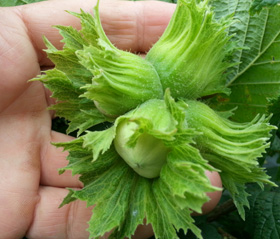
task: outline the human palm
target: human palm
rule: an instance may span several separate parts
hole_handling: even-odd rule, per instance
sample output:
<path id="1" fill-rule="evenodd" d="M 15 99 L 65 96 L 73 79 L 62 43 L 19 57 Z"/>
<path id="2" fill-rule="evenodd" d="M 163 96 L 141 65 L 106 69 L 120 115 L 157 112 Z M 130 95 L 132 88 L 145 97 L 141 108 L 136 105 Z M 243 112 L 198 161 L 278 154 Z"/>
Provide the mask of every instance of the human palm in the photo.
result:
<path id="1" fill-rule="evenodd" d="M 67 164 L 66 157 L 67 153 L 55 148 L 50 142 L 70 141 L 71 137 L 52 131 L 51 124 L 53 113 L 46 109 L 51 103 L 50 94 L 40 82 L 30 82 L 29 80 L 40 74 L 41 67 L 51 67 L 51 63 L 42 50 L 44 46 L 42 39 L 43 34 L 57 47 L 61 48 L 59 33 L 50 25 L 68 25 L 79 26 L 78 20 L 64 12 L 65 9 L 75 11 L 92 9 L 94 3 L 90 1 L 64 0 L 57 0 L 13 8 L 0 8 L 0 148 L 0 232 L 0 239 L 21 238 L 25 235 L 29 238 L 76 238 L 87 238 L 88 234 L 85 229 L 91 214 L 91 208 L 87 208 L 84 202 L 76 201 L 59 209 L 59 205 L 68 192 L 66 187 L 77 188 L 83 187 L 77 176 L 73 178 L 69 172 L 59 176 L 57 170 Z M 101 8 L 101 17 L 106 32 L 111 40 L 120 48 L 141 52 L 145 52 L 164 30 L 174 10 L 174 6 L 162 3 L 128 3 L 113 1 Z M 146 238 L 151 234 L 151 230 L 148 226 L 139 230 L 135 238 Z"/>

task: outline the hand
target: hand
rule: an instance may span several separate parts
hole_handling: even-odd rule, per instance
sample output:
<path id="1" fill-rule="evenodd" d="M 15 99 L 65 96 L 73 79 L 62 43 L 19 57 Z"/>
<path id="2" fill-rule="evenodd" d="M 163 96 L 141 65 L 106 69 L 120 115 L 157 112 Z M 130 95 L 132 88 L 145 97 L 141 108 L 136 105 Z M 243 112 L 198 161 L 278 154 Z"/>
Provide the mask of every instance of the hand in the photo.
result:
<path id="1" fill-rule="evenodd" d="M 57 0 L 11 8 L 0 8 L 0 133 L 0 186 L 1 190 L 0 199 L 0 239 L 6 239 L 21 238 L 26 235 L 29 239 L 48 238 L 73 238 L 77 239 L 88 238 L 86 230 L 91 213 L 91 208 L 87 208 L 84 202 L 76 201 L 59 209 L 57 208 L 69 191 L 65 187 L 79 188 L 83 186 L 77 177 L 72 177 L 69 172 L 59 176 L 57 169 L 67 165 L 66 154 L 49 143 L 55 142 L 70 141 L 71 137 L 55 132 L 51 130 L 52 112 L 45 110 L 52 103 L 49 94 L 40 82 L 27 82 L 39 74 L 42 67 L 52 67 L 52 63 L 46 58 L 46 54 L 41 50 L 45 48 L 42 38 L 43 34 L 58 48 L 62 48 L 61 38 L 57 30 L 50 26 L 55 25 L 71 25 L 79 28 L 79 21 L 63 10 L 67 10 L 79 12 L 80 8 L 91 11 L 96 2 L 89 0 Z M 146 52 L 162 33 L 167 25 L 176 5 L 157 2 L 114 2 L 107 3 L 103 1 L 100 7 L 102 21 L 105 31 L 113 43 L 121 49 L 129 49 L 134 52 Z M 152 235 L 151 227 L 143 226 L 138 228 L 135 238 L 147 238 Z M 206 212 L 210 210 L 218 203 L 220 192 L 209 194 L 213 199 L 203 207 Z M 216 173 L 209 176 L 214 185 L 221 186 L 220 180 Z"/>

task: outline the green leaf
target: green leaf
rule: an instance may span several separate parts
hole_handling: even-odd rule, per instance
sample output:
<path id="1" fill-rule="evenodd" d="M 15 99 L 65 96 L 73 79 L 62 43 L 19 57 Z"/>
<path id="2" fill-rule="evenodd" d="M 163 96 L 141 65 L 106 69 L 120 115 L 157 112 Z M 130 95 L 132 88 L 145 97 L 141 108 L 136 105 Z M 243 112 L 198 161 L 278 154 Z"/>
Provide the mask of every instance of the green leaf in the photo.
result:
<path id="1" fill-rule="evenodd" d="M 65 205 L 77 200 L 77 198 L 73 197 L 73 194 L 76 192 L 70 188 L 68 188 L 69 192 L 65 198 L 64 198 L 62 202 L 59 206 L 59 208 L 63 207 Z"/>
<path id="2" fill-rule="evenodd" d="M 56 69 L 52 69 L 45 72 L 46 73 L 37 78 L 33 79 L 34 80 L 39 80 L 44 83 L 46 87 L 52 91 L 52 97 L 57 99 L 59 101 L 63 101 L 76 100 L 84 91 L 79 88 L 79 87 L 75 86 L 64 72 Z"/>
<path id="3" fill-rule="evenodd" d="M 52 97 L 56 98 L 58 103 L 48 108 L 51 110 L 55 110 L 56 116 L 63 117 L 70 121 L 67 133 L 70 133 L 78 129 L 78 136 L 82 133 L 87 129 L 97 124 L 104 122 L 107 118 L 98 111 L 95 106 L 93 102 L 89 100 L 80 98 L 80 96 L 84 91 L 72 82 L 65 73 L 61 71 L 56 69 L 51 69 L 53 70 L 46 71 L 46 73 L 32 80 L 39 80 L 44 83 L 45 86 L 53 92 Z"/>
<path id="4" fill-rule="evenodd" d="M 4 7 L 15 6 L 23 5 L 33 3 L 44 1 L 45 0 L 1 0 L 0 3 L 0 7 Z"/>
<path id="5" fill-rule="evenodd" d="M 279 123 L 280 125 L 280 96 L 276 99 L 274 99 L 270 100 L 270 104 L 268 105 L 268 109 L 269 113 L 273 114 L 273 115 L 270 121 L 271 123 L 277 126 L 280 126 Z M 280 130 L 279 128 L 278 130 Z"/>
<path id="6" fill-rule="evenodd" d="M 107 151 L 99 157 L 96 161 L 92 162 L 92 157 L 91 152 L 81 147 L 81 138 L 68 143 L 60 143 L 55 145 L 70 151 L 68 158 L 69 164 L 66 168 L 61 169 L 61 173 L 65 170 L 73 170 L 73 174 L 81 174 L 81 181 L 85 184 L 84 188 L 78 191 L 71 189 L 68 195 L 62 204 L 63 205 L 77 199 L 83 200 L 87 201 L 87 206 L 96 205 L 89 223 L 89 231 L 92 237 L 97 237 L 102 235 L 106 232 L 114 229 L 113 233 L 110 238 L 122 238 L 126 236 L 130 238 L 136 229 L 137 225 L 142 224 L 145 216 L 147 217 L 147 223 L 152 223 L 154 227 L 154 231 L 158 238 L 166 238 L 173 239 L 177 238 L 176 231 L 174 227 L 178 228 L 190 229 L 200 238 L 200 232 L 193 224 L 193 220 L 190 215 L 192 210 L 178 208 L 177 198 L 174 198 L 169 188 L 164 182 L 159 179 L 152 180 L 141 177 L 133 172 L 124 161 L 120 159 L 113 149 Z"/>
<path id="7" fill-rule="evenodd" d="M 133 177 L 134 175 L 124 162 L 120 161 L 115 165 L 97 180 L 91 183 L 90 186 L 86 187 L 81 191 L 77 192 L 75 196 L 83 200 L 88 200 L 88 205 L 96 205 L 93 210 L 93 214 L 89 222 L 89 230 L 91 237 L 97 237 L 103 235 L 110 230 L 114 228 L 119 226 L 125 219 L 127 210 L 129 203 L 130 191 L 133 184 Z"/>
<path id="8" fill-rule="evenodd" d="M 54 110 L 56 115 L 56 116 L 63 117 L 69 120 L 70 121 L 68 124 L 68 128 L 66 132 L 68 134 L 77 130 L 78 130 L 77 135 L 81 135 L 84 131 L 94 126 L 107 121 L 109 120 L 96 109 L 94 104 L 90 101 L 68 101 L 70 102 L 61 103 L 53 105 L 48 109 L 53 110 Z"/>
<path id="9" fill-rule="evenodd" d="M 169 188 L 160 180 L 156 180 L 153 184 L 153 188 L 150 192 L 149 204 L 147 206 L 147 214 L 146 212 L 147 219 L 147 223 L 151 223 L 153 225 L 153 229 L 156 238 L 167 238 L 173 239 L 178 238 L 176 234 L 175 229 L 181 228 L 186 232 L 189 228 L 198 238 L 202 239 L 200 234 L 200 230 L 193 224 L 194 220 L 190 215 L 192 211 L 187 208 L 182 210 L 178 205 L 178 200 L 172 196 Z"/>
<path id="10" fill-rule="evenodd" d="M 280 97 L 276 98 L 278 99 L 274 99 L 270 100 L 270 104 L 268 107 L 268 109 L 269 113 L 273 114 L 271 120 L 270 119 L 271 124 L 275 125 L 279 128 L 276 130 L 274 130 L 273 135 L 271 139 L 271 146 L 268 151 L 268 155 L 273 156 L 273 155 L 277 157 L 278 159 L 280 156 L 279 157 L 280 147 L 280 137 L 279 139 L 280 133 Z"/>
<path id="11" fill-rule="evenodd" d="M 27 4 L 38 2 L 42 1 L 44 0 L 21 0 Z"/>
<path id="12" fill-rule="evenodd" d="M 225 239 L 218 231 L 216 227 L 213 225 L 205 223 L 205 224 L 200 225 L 199 228 L 201 229 L 203 238 L 208 239 Z"/>
<path id="13" fill-rule="evenodd" d="M 280 218 L 280 193 L 279 189 L 270 191 L 264 191 L 256 190 L 251 192 L 252 195 L 249 199 L 251 210 L 247 212 L 246 221 L 246 230 L 252 238 L 257 239 L 280 239 L 280 228 L 279 224 Z"/>
<path id="14" fill-rule="evenodd" d="M 250 10 L 251 14 L 252 13 L 260 12 L 263 8 L 268 7 L 275 6 L 275 5 L 280 3 L 280 0 L 254 0 Z"/>
<path id="15" fill-rule="evenodd" d="M 56 66 L 55 69 L 64 72 L 75 87 L 79 87 L 79 88 L 87 83 L 91 82 L 91 80 L 93 76 L 91 72 L 79 63 L 79 61 L 75 53 L 76 49 L 66 48 L 66 47 L 62 50 L 57 50 L 45 37 L 44 39 L 45 43 L 48 48 L 46 51 L 48 56 Z M 72 44 L 73 45 L 72 41 L 74 40 L 70 39 L 71 43 L 67 43 L 68 45 Z M 65 38 L 65 42 L 68 42 L 67 38 Z"/>
<path id="16" fill-rule="evenodd" d="M 207 170 L 213 171 L 215 169 L 209 165 L 207 161 L 201 157 L 199 151 L 195 148 L 189 145 L 185 145 L 174 149 L 170 152 L 167 158 L 167 162 L 164 166 L 161 172 L 160 177 L 163 182 L 167 185 L 174 196 L 178 196 L 178 205 L 182 208 L 189 208 L 201 214 L 201 205 L 208 201 L 208 197 L 206 196 L 205 192 L 210 192 L 219 190 L 221 189 L 211 186 L 208 178 L 206 177 L 205 172 Z M 188 183 L 185 183 L 187 179 Z"/>
<path id="17" fill-rule="evenodd" d="M 135 174 L 134 175 L 133 183 L 130 190 L 130 195 L 127 213 L 122 225 L 119 229 L 114 231 L 110 237 L 111 239 L 120 238 L 130 237 L 130 235 L 134 235 L 136 229 L 138 225 L 143 224 L 143 221 L 146 215 L 146 208 L 149 203 L 149 197 L 150 181 L 146 179 Z"/>
<path id="18" fill-rule="evenodd" d="M 64 48 L 69 48 L 74 50 L 78 50 L 83 49 L 83 46 L 88 44 L 86 39 L 81 35 L 79 31 L 71 26 L 62 26 L 58 25 L 54 27 L 59 30 L 59 32 L 63 38 L 63 39 L 60 41 L 64 43 Z"/>
<path id="19" fill-rule="evenodd" d="M 93 156 L 93 161 L 95 161 L 99 156 L 101 154 L 105 153 L 110 147 L 115 137 L 115 127 L 112 127 L 102 131 L 86 132 L 88 133 L 84 136 L 83 137 L 84 142 L 83 146 L 87 148 L 92 150 Z"/>
<path id="20" fill-rule="evenodd" d="M 267 113 L 267 107 L 269 99 L 278 97 L 280 93 L 280 81 L 279 77 L 280 61 L 280 5 L 269 9 L 264 9 L 258 14 L 250 15 L 249 10 L 252 2 L 248 0 L 241 0 L 227 1 L 215 1 L 211 1 L 216 10 L 216 18 L 224 17 L 229 14 L 233 14 L 236 21 L 229 29 L 229 34 L 235 34 L 232 40 L 237 41 L 240 50 L 235 53 L 233 59 L 235 63 L 240 62 L 240 64 L 232 67 L 228 76 L 228 85 L 232 92 L 230 96 L 219 95 L 215 97 L 212 106 L 221 109 L 230 109 L 237 107 L 235 114 L 232 118 L 237 121 L 250 121 L 259 113 Z"/>
<path id="21" fill-rule="evenodd" d="M 240 183 L 234 178 L 232 177 L 230 173 L 228 173 L 225 171 L 220 174 L 222 181 L 223 185 L 230 193 L 233 199 L 233 201 L 237 209 L 239 214 L 244 221 L 245 219 L 245 207 L 249 208 L 250 207 L 249 204 L 248 197 L 250 194 L 246 192 L 246 187 L 244 183 L 245 182 Z"/>

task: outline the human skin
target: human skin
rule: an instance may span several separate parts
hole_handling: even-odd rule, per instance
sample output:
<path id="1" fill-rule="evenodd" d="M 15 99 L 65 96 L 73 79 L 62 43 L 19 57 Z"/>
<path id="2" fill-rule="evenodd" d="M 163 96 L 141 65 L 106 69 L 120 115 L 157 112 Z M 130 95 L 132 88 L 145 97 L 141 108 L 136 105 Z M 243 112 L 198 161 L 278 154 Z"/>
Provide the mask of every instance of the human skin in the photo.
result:
<path id="1" fill-rule="evenodd" d="M 59 176 L 57 169 L 67 165 L 67 153 L 52 146 L 49 142 L 63 142 L 71 140 L 71 137 L 51 130 L 51 123 L 54 113 L 45 109 L 53 102 L 49 93 L 40 82 L 27 82 L 38 74 L 42 68 L 53 66 L 43 50 L 45 46 L 42 39 L 43 34 L 58 48 L 62 48 L 61 37 L 57 30 L 50 26 L 55 25 L 70 25 L 79 28 L 79 20 L 64 11 L 67 10 L 79 12 L 80 8 L 91 13 L 96 1 L 88 0 L 53 0 L 45 2 L 10 8 L 0 8 L 0 169 L 0 232 L 0 239 L 17 239 L 26 236 L 30 239 L 34 238 L 53 239 L 79 239 L 88 238 L 87 223 L 91 215 L 91 208 L 86 208 L 86 202 L 76 201 L 59 209 L 57 208 L 69 191 L 65 187 L 79 188 L 83 186 L 76 176 L 72 176 L 69 171 Z M 159 2 L 127 2 L 108 0 L 101 2 L 100 8 L 102 24 L 108 37 L 117 47 L 135 52 L 145 53 L 155 43 L 166 27 L 175 8 L 175 5 Z M 208 194 L 212 200 L 203 207 L 204 212 L 208 212 L 214 208 L 219 200 L 221 192 Z M 143 226 L 138 228 L 134 239 L 140 238 L 144 239 L 152 235 L 152 230 L 150 226 Z M 217 173 L 207 173 L 213 185 L 221 187 L 221 182 Z"/>

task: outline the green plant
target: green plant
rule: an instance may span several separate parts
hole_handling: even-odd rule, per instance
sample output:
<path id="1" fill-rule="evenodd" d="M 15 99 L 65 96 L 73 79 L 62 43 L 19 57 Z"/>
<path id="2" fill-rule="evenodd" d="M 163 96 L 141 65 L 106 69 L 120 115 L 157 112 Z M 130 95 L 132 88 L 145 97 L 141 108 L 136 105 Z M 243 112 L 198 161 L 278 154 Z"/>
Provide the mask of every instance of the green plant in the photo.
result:
<path id="1" fill-rule="evenodd" d="M 279 57 L 280 31 L 279 6 L 263 9 L 264 2 L 233 1 L 231 6 L 225 1 L 193 1 L 181 0 L 167 29 L 162 37 L 149 52 L 145 60 L 133 54 L 116 49 L 109 41 L 101 28 L 98 7 L 95 8 L 95 18 L 85 12 L 71 13 L 81 19 L 82 30 L 78 31 L 71 27 L 58 26 L 65 45 L 63 50 L 58 50 L 45 38 L 49 58 L 56 64 L 56 68 L 37 78 L 53 91 L 53 96 L 61 102 L 51 107 L 58 116 L 67 118 L 70 122 L 67 132 L 78 131 L 78 138 L 71 142 L 55 144 L 69 151 L 69 165 L 59 171 L 72 170 L 73 174 L 80 174 L 85 187 L 79 191 L 71 190 L 62 205 L 77 199 L 86 200 L 90 206 L 96 203 L 89 225 L 89 230 L 92 237 L 97 237 L 114 228 L 119 228 L 112 233 L 111 238 L 120 238 L 132 235 L 137 225 L 142 223 L 145 216 L 148 222 L 152 223 L 156 238 L 176 238 L 176 229 L 190 230 L 200 239 L 200 232 L 190 214 L 192 210 L 200 212 L 202 204 L 208 200 L 205 193 L 216 190 L 204 174 L 205 170 L 219 171 L 225 187 L 231 195 L 241 217 L 245 218 L 245 206 L 249 207 L 247 184 L 257 182 L 262 188 L 264 183 L 274 185 L 257 161 L 269 146 L 270 131 L 276 128 L 269 124 L 269 110 L 273 113 L 278 110 L 279 82 Z M 157 157 L 151 156 L 147 162 L 145 156 L 153 150 L 145 145 L 147 141 L 159 148 Z M 92 127 L 105 122 L 110 122 L 110 127 L 100 131 L 88 130 Z M 277 114 L 273 114 L 272 123 L 279 122 Z M 118 71 L 118 67 L 127 72 L 125 75 Z M 254 11 L 262 9 L 258 15 L 254 15 Z M 255 116 L 259 113 L 268 116 Z M 134 154 L 140 157 L 135 160 Z M 231 110 L 238 105 L 236 111 Z"/>
<path id="2" fill-rule="evenodd" d="M 43 0 L 0 0 L 0 7 L 4 7 L 15 6 L 28 4 L 38 2 L 45 1 Z"/>

